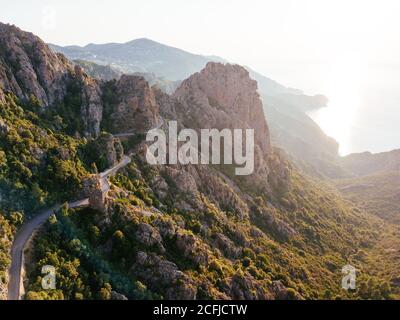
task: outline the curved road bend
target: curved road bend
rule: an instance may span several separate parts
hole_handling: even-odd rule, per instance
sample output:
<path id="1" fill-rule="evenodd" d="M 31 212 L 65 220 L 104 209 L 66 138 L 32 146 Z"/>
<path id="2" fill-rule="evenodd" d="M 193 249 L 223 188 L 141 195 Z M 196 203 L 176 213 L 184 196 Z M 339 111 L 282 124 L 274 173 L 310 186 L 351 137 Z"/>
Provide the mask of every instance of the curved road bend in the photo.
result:
<path id="1" fill-rule="evenodd" d="M 20 230 L 16 235 L 13 242 L 11 252 L 11 265 L 9 269 L 8 300 L 19 300 L 20 296 L 20 292 L 22 285 L 22 275 L 21 275 L 23 263 L 23 253 L 26 244 L 35 230 L 39 227 L 50 217 L 52 213 L 60 208 L 60 204 L 45 210 L 41 212 L 33 218 L 24 224 Z M 131 162 L 131 158 L 125 155 L 119 163 L 113 167 L 99 174 L 100 179 L 104 179 L 113 174 L 126 165 Z M 70 208 L 75 208 L 89 205 L 89 200 L 87 199 L 77 201 L 68 203 Z"/>
<path id="2" fill-rule="evenodd" d="M 124 155 L 122 159 L 118 164 L 111 168 L 99 174 L 99 177 L 102 179 L 111 175 L 115 174 L 117 171 L 131 162 L 131 157 L 126 155 Z"/>
<path id="3" fill-rule="evenodd" d="M 23 261 L 23 253 L 26 244 L 29 240 L 35 230 L 40 226 L 50 217 L 52 213 L 60 208 L 60 205 L 56 205 L 51 208 L 41 212 L 33 218 L 23 225 L 15 237 L 12 245 L 11 254 L 11 265 L 9 269 L 8 300 L 19 300 L 20 295 L 20 291 L 22 284 L 22 278 L 21 274 Z M 72 208 L 87 206 L 89 203 L 88 198 L 68 204 Z"/>
<path id="4" fill-rule="evenodd" d="M 8 272 L 9 273 L 8 294 L 8 300 L 19 300 L 20 296 L 20 291 L 23 284 L 22 281 L 22 275 L 23 253 L 26 244 L 32 235 L 32 233 L 46 221 L 50 217 L 52 213 L 60 208 L 60 204 L 43 211 L 27 222 L 25 223 L 16 235 L 13 241 L 11 252 L 11 265 Z M 117 165 L 99 174 L 100 179 L 104 179 L 117 172 L 117 171 L 131 162 L 131 157 L 124 155 L 121 161 Z M 69 208 L 75 208 L 89 205 L 89 199 L 84 199 L 78 201 L 69 203 Z M 160 117 L 160 123 L 153 129 L 159 129 L 164 123 L 164 119 Z M 128 133 L 125 135 L 132 135 L 132 133 Z M 125 134 L 121 134 L 118 136 L 122 136 Z"/>

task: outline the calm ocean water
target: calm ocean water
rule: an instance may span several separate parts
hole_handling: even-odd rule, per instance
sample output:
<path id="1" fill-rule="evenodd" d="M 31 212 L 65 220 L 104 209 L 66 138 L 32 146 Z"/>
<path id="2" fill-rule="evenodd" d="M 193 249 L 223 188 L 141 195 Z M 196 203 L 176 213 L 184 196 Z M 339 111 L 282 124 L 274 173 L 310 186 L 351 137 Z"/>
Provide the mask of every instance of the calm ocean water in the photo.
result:
<path id="1" fill-rule="evenodd" d="M 327 95 L 331 101 L 328 107 L 308 113 L 321 127 L 326 133 L 336 139 L 340 145 L 340 151 L 342 155 L 358 152 L 370 151 L 374 153 L 387 151 L 400 148 L 400 66 L 378 65 L 365 67 L 358 76 L 346 71 L 352 67 L 348 65 L 341 67 L 335 66 L 336 70 L 328 76 L 324 73 L 325 69 L 317 65 L 303 64 L 290 67 L 284 69 L 274 68 L 271 73 L 275 73 L 278 80 L 285 84 L 302 89 L 307 94 L 321 93 Z M 326 82 L 326 77 L 330 77 L 330 81 Z"/>

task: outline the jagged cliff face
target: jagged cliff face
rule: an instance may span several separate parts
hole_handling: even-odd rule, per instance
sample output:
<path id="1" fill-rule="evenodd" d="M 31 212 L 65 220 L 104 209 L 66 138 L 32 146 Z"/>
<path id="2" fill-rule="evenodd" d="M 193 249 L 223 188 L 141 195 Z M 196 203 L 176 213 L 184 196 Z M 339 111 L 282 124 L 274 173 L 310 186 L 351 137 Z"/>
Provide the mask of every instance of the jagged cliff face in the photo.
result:
<path id="1" fill-rule="evenodd" d="M 125 133 L 130 132 L 141 133 L 145 133 L 152 128 L 156 126 L 159 121 L 159 106 L 156 101 L 153 91 L 146 80 L 142 76 L 123 75 L 116 83 L 112 83 L 111 89 L 113 97 L 112 101 L 107 105 L 106 116 L 106 120 L 108 124 L 107 129 L 114 133 Z"/>
<path id="2" fill-rule="evenodd" d="M 222 129 L 226 128 L 247 129 L 254 129 L 255 133 L 255 143 L 259 148 L 263 155 L 267 155 L 271 152 L 271 148 L 269 130 L 265 120 L 261 101 L 257 92 L 257 82 L 249 78 L 249 72 L 242 67 L 235 65 L 216 63 L 208 63 L 204 69 L 185 80 L 172 96 L 181 104 L 185 116 L 184 123 L 187 127 L 196 129 L 207 128 L 213 128 Z"/>
<path id="3" fill-rule="evenodd" d="M 167 96 L 160 93 L 156 95 L 159 102 L 162 107 L 161 113 L 165 112 L 168 118 L 175 114 L 183 127 L 195 129 L 210 129 L 215 128 L 220 130 L 225 129 L 254 129 L 254 173 L 241 179 L 246 183 L 268 192 L 280 185 L 283 186 L 287 183 L 288 177 L 284 160 L 280 161 L 279 156 L 272 148 L 269 130 L 264 114 L 261 100 L 257 91 L 257 82 L 251 79 L 247 70 L 237 65 L 215 63 L 209 62 L 202 71 L 193 75 L 183 82 L 168 101 Z"/>
<path id="4" fill-rule="evenodd" d="M 84 73 L 80 67 L 74 67 L 61 56 L 54 55 L 39 39 L 14 27 L 0 25 L 0 97 L 6 92 L 12 92 L 22 100 L 31 100 L 31 94 L 37 99 L 44 116 L 47 110 L 53 110 L 56 117 L 73 105 L 83 123 L 82 133 L 92 137 L 98 134 L 101 119 L 104 130 L 115 133 L 133 132 L 143 133 L 159 124 L 159 113 L 167 120 L 177 120 L 180 128 L 255 129 L 256 172 L 248 177 L 239 178 L 229 175 L 223 167 L 202 165 L 149 166 L 145 159 L 146 143 L 137 136 L 123 146 L 108 132 L 97 139 L 74 139 L 51 122 L 32 121 L 38 116 L 23 108 L 11 96 L 0 110 L 0 168 L 0 179 L 10 179 L 9 188 L 17 198 L 38 197 L 51 193 L 55 197 L 65 192 L 68 201 L 80 186 L 91 198 L 91 204 L 96 210 L 78 211 L 60 215 L 43 229 L 36 239 L 33 256 L 40 264 L 31 263 L 34 268 L 47 262 L 56 263 L 65 278 L 54 296 L 40 287 L 41 269 L 32 270 L 27 298 L 104 299 L 109 286 L 118 291 L 109 295 L 137 299 L 303 299 L 326 298 L 324 291 L 345 298 L 354 298 L 340 288 L 341 270 L 350 256 L 357 270 L 369 270 L 370 250 L 380 235 L 373 227 L 381 222 L 352 207 L 328 187 L 299 174 L 271 144 L 269 132 L 255 83 L 244 69 L 238 66 L 209 63 L 205 69 L 186 80 L 172 96 L 150 87 L 142 77 L 124 76 L 117 80 L 99 84 Z M 110 189 L 106 196 L 102 191 L 104 184 L 94 177 L 84 180 L 88 172 L 82 167 L 95 163 L 98 169 L 103 170 L 121 160 L 122 155 L 132 153 L 131 163 L 110 179 Z M 6 216 L 0 213 L 0 229 L 7 236 L 3 252 L 9 251 L 11 237 L 18 224 L 18 216 L 10 219 L 14 228 L 11 233 Z M 22 192 L 16 186 L 37 180 L 37 185 Z M 80 150 L 84 147 L 87 159 L 82 159 Z M 76 250 L 77 239 L 85 245 Z M 69 261 L 77 261 L 71 272 Z M 107 269 L 111 262 L 116 268 Z M 361 297 L 371 298 L 368 293 Z"/>
<path id="5" fill-rule="evenodd" d="M 242 67 L 235 65 L 215 63 L 208 63 L 204 70 L 186 79 L 171 97 L 157 89 L 153 88 L 156 101 L 160 108 L 160 114 L 164 119 L 177 120 L 180 128 L 202 129 L 254 129 L 255 145 L 255 172 L 247 176 L 241 177 L 234 175 L 228 167 L 223 165 L 215 167 L 204 165 L 192 165 L 158 166 L 160 177 L 152 182 L 153 187 L 162 199 L 168 195 L 163 186 L 167 185 L 164 176 L 176 182 L 177 187 L 185 196 L 176 201 L 176 205 L 179 209 L 192 211 L 205 209 L 200 194 L 205 194 L 220 208 L 230 207 L 237 218 L 244 221 L 249 218 L 249 206 L 253 205 L 253 199 L 246 193 L 251 189 L 257 193 L 272 196 L 278 188 L 282 190 L 286 189 L 289 182 L 289 174 L 286 160 L 271 146 L 269 132 L 258 93 L 256 82 L 249 77 L 249 73 Z M 145 162 L 143 148 L 139 153 Z"/>
<path id="6" fill-rule="evenodd" d="M 0 88 L 4 91 L 12 92 L 20 98 L 29 99 L 32 94 L 36 97 L 43 106 L 47 107 L 62 99 L 66 92 L 66 81 L 68 76 L 71 72 L 71 67 L 66 59 L 54 53 L 38 38 L 30 33 L 24 32 L 13 26 L 0 24 L 0 42 L 1 50 L 0 57 L 1 61 L 0 78 Z"/>
<path id="7" fill-rule="evenodd" d="M 0 99 L 4 97 L 4 93 L 11 92 L 24 101 L 29 101 L 35 98 L 42 109 L 55 108 L 62 103 L 69 92 L 69 86 L 74 85 L 78 86 L 80 92 L 76 93 L 81 100 L 81 109 L 80 115 L 85 126 L 81 134 L 88 136 L 97 136 L 99 132 L 102 110 L 99 87 L 96 81 L 87 76 L 80 68 L 75 68 L 63 55 L 54 53 L 41 39 L 31 33 L 25 32 L 16 27 L 0 23 Z"/>

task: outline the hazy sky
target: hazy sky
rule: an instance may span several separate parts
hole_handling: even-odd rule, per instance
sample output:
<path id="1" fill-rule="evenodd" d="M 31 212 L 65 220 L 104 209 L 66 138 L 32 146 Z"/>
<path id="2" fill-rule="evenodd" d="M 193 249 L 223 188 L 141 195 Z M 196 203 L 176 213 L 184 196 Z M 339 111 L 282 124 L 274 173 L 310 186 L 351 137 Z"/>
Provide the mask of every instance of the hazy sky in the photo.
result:
<path id="1" fill-rule="evenodd" d="M 34 0 L 0 0 L 0 21 L 12 23 L 39 36 L 47 42 L 63 45 L 114 42 L 124 42 L 144 37 L 195 53 L 221 56 L 229 61 L 248 66 L 285 85 L 300 89 L 309 94 L 324 93 L 330 100 L 329 106 L 313 116 L 323 129 L 340 143 L 342 154 L 367 150 L 378 152 L 400 147 L 400 33 L 400 0 L 195 0 Z"/>
<path id="2" fill-rule="evenodd" d="M 362 59 L 371 62 L 390 64 L 400 64 L 400 19 L 400 0 L 249 0 L 245 1 L 227 0 L 111 0 L 70 0 L 66 1 L 54 0 L 0 0 L 0 21 L 13 23 L 24 29 L 34 32 L 46 41 L 62 45 L 113 42 L 125 42 L 136 38 L 145 37 L 195 53 L 219 55 L 232 61 L 248 65 L 289 85 L 296 86 L 311 92 L 321 90 L 317 74 L 309 81 L 302 84 L 302 79 L 292 67 L 310 64 L 320 64 L 320 68 L 310 68 L 310 72 L 323 73 L 325 68 L 338 56 L 351 55 L 353 59 Z"/>

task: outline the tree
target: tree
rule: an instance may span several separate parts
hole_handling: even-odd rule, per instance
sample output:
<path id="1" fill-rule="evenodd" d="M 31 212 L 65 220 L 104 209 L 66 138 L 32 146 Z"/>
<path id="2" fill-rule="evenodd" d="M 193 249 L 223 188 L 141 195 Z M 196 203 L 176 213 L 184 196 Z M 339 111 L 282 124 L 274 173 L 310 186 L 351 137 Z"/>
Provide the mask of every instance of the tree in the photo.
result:
<path id="1" fill-rule="evenodd" d="M 112 288 L 110 284 L 105 282 L 104 287 L 101 288 L 99 292 L 99 298 L 102 300 L 110 300 L 111 298 L 111 294 Z"/>
<path id="2" fill-rule="evenodd" d="M 10 220 L 13 225 L 17 227 L 18 227 L 23 224 L 24 220 L 24 216 L 21 212 L 15 211 L 10 213 Z"/>
<path id="3" fill-rule="evenodd" d="M 0 150 L 0 168 L 5 166 L 7 164 L 7 160 L 6 153 L 2 150 Z"/>
<path id="4" fill-rule="evenodd" d="M 95 174 L 98 174 L 98 170 L 97 166 L 95 162 L 92 162 L 91 165 L 91 172 Z"/>

